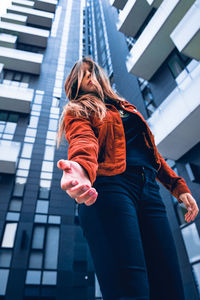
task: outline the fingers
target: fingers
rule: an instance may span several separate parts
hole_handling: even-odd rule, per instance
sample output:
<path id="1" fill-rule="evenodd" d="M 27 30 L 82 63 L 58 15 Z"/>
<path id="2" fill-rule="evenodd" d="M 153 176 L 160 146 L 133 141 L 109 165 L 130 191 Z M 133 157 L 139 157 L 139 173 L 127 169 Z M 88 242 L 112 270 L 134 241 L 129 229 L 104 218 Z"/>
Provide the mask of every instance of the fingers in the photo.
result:
<path id="1" fill-rule="evenodd" d="M 95 202 L 98 195 L 98 194 L 95 189 L 96 188 L 91 188 L 90 186 L 86 185 L 81 185 L 77 187 L 69 190 L 69 191 L 66 192 L 79 203 L 85 203 L 86 205 L 90 205 L 94 203 Z"/>
<path id="2" fill-rule="evenodd" d="M 188 211 L 185 215 L 185 220 L 188 222 L 193 221 L 196 217 L 199 211 L 199 209 L 195 200 L 192 195 L 188 193 L 186 196 L 187 198 L 184 202 L 186 207 L 188 210 Z"/>
<path id="3" fill-rule="evenodd" d="M 57 166 L 58 168 L 66 171 L 67 170 L 71 169 L 70 161 L 62 159 L 57 162 Z"/>
<path id="4" fill-rule="evenodd" d="M 74 179 L 69 180 L 71 181 L 66 182 L 66 180 L 62 178 L 61 181 L 61 189 L 66 191 L 66 193 L 68 189 L 69 190 L 75 186 L 78 185 L 78 181 Z"/>

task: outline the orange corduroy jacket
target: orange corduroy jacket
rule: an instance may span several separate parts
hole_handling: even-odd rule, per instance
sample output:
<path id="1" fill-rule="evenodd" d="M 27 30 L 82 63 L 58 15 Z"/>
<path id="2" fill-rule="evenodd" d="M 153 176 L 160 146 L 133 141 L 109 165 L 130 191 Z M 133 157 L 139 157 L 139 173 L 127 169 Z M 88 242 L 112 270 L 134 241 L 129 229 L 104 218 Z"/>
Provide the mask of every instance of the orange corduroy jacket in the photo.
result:
<path id="1" fill-rule="evenodd" d="M 90 119 L 83 117 L 77 117 L 69 113 L 66 114 L 64 118 L 65 128 L 65 136 L 69 144 L 68 153 L 68 159 L 79 163 L 84 168 L 88 175 L 92 186 L 97 175 L 104 175 L 109 176 L 119 174 L 125 171 L 126 167 L 126 146 L 125 135 L 122 121 L 118 110 L 114 105 L 106 103 L 107 111 L 106 117 L 101 121 L 96 117 L 90 115 Z M 176 174 L 169 166 L 159 152 L 155 144 L 154 136 L 151 131 L 148 124 L 142 115 L 137 109 L 136 106 L 127 101 L 117 101 L 122 108 L 127 111 L 134 114 L 138 121 L 143 127 L 142 133 L 144 137 L 145 143 L 153 155 L 154 161 L 154 166 L 158 171 L 156 179 L 174 196 L 175 196 L 179 203 L 183 203 L 179 196 L 180 194 L 186 192 L 191 193 L 184 179 Z"/>

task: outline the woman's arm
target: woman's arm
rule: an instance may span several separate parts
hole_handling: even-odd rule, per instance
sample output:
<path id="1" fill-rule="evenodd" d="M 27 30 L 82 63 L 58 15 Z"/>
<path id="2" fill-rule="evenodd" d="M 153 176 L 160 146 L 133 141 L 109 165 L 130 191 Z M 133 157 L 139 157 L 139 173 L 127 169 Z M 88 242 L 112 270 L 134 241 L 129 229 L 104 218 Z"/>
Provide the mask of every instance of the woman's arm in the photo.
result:
<path id="1" fill-rule="evenodd" d="M 68 160 L 77 162 L 82 166 L 87 173 L 92 186 L 96 178 L 96 172 L 98 168 L 98 159 L 99 145 L 98 140 L 93 131 L 91 122 L 87 118 L 81 117 L 76 117 L 69 114 L 66 115 L 64 120 L 65 122 L 65 136 L 69 144 L 68 153 Z"/>
<path id="2" fill-rule="evenodd" d="M 169 190 L 172 195 L 176 197 L 179 203 L 180 203 L 184 202 L 178 197 L 183 193 L 190 193 L 191 195 L 191 192 L 188 187 L 184 179 L 176 174 L 169 166 L 160 153 L 158 152 L 159 157 L 161 162 L 161 166 L 158 172 L 157 177 L 156 179 L 168 190 Z"/>

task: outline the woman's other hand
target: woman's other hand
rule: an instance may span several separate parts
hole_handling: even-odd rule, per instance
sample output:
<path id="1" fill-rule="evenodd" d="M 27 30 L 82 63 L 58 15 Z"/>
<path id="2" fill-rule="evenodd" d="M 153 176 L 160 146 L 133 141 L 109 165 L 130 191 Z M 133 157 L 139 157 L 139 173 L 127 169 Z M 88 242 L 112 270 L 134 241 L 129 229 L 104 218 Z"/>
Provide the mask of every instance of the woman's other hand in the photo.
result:
<path id="1" fill-rule="evenodd" d="M 91 183 L 87 174 L 83 167 L 78 163 L 73 161 L 67 160 L 62 160 L 64 159 L 57 161 L 57 166 L 58 168 L 63 170 L 63 174 L 61 180 L 61 189 L 65 190 L 68 195 L 72 198 L 74 198 L 80 205 L 80 203 L 84 203 L 88 206 L 93 204 L 95 202 L 98 195 L 96 189 L 91 187 Z"/>
<path id="2" fill-rule="evenodd" d="M 179 195 L 179 197 L 183 202 L 184 203 L 186 208 L 188 211 L 185 215 L 185 219 L 189 224 L 189 222 L 194 220 L 197 215 L 199 211 L 199 209 L 195 200 L 191 194 L 189 193 L 183 193 Z"/>

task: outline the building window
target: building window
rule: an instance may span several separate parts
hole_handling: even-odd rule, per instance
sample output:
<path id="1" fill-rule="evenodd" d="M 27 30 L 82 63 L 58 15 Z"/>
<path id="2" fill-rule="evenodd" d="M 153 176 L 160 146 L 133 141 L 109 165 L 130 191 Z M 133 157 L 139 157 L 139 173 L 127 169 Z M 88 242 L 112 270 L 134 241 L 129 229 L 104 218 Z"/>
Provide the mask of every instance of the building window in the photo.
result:
<path id="1" fill-rule="evenodd" d="M 142 95 L 144 100 L 145 106 L 147 113 L 148 117 L 150 117 L 156 109 L 157 107 L 154 101 L 153 97 L 149 84 L 147 84 L 142 91 Z"/>
<path id="2" fill-rule="evenodd" d="M 26 73 L 22 72 L 8 70 L 4 70 L 4 73 L 3 84 L 15 86 L 24 87 L 28 87 L 30 79 L 30 75 Z"/>
<path id="3" fill-rule="evenodd" d="M 192 163 L 187 163 L 185 166 L 189 177 L 192 182 L 200 183 L 200 166 Z"/>
<path id="4" fill-rule="evenodd" d="M 126 41 L 129 51 L 131 50 L 136 41 L 136 39 L 130 36 L 127 36 L 126 39 Z"/>
<path id="5" fill-rule="evenodd" d="M 197 263 L 192 265 L 193 272 L 195 281 L 199 295 L 200 297 L 200 264 L 199 262 Z"/>
<path id="6" fill-rule="evenodd" d="M 11 140 L 13 139 L 17 125 L 18 120 L 19 116 L 18 114 L 5 112 L 4 111 L 0 111 L 0 138 Z"/>
<path id="7" fill-rule="evenodd" d="M 200 259 L 200 239 L 197 228 L 195 223 L 193 223 L 186 226 L 181 229 L 182 234 L 185 245 L 188 255 L 190 263 L 192 263 Z"/>
<path id="8" fill-rule="evenodd" d="M 55 225 L 47 225 L 49 226 L 41 225 L 35 225 L 34 229 L 32 241 L 32 248 L 29 259 L 29 269 L 26 276 L 26 284 L 39 285 L 41 284 L 46 285 L 56 285 L 57 281 L 57 270 L 59 245 L 60 231 L 60 227 Z M 58 215 L 54 217 L 59 217 Z M 43 270 L 36 270 L 41 269 Z"/>
<path id="9" fill-rule="evenodd" d="M 7 282 L 8 282 L 9 270 L 7 269 L 0 269 L 0 295 L 4 295 L 6 294 Z"/>
<path id="10" fill-rule="evenodd" d="M 3 239 L 2 240 L 1 247 L 6 248 L 13 248 L 14 245 L 16 232 L 18 223 L 6 223 L 4 231 Z"/>
<path id="11" fill-rule="evenodd" d="M 186 56 L 181 53 L 175 48 L 175 49 L 171 55 L 170 56 L 168 60 L 168 65 L 171 72 L 174 78 L 178 77 L 179 74 L 185 69 L 188 64 L 192 59 Z"/>

